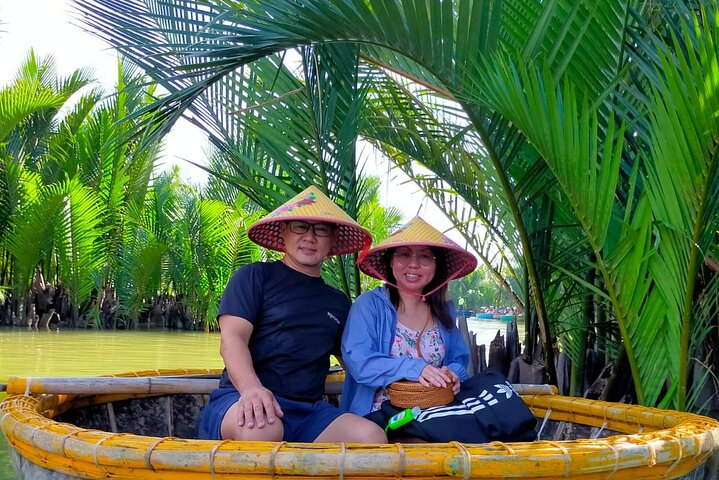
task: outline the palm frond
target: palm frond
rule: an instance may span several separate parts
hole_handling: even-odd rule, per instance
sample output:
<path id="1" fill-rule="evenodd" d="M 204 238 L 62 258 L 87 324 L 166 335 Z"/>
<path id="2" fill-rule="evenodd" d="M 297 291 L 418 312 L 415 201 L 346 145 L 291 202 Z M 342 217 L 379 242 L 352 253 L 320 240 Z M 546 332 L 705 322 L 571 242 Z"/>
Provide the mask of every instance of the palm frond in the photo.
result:
<path id="1" fill-rule="evenodd" d="M 71 180 L 51 188 L 51 196 L 62 198 L 62 209 L 58 215 L 56 227 L 58 262 L 62 282 L 66 288 L 70 301 L 76 309 L 89 298 L 94 288 L 99 287 L 100 269 L 104 262 L 103 246 L 101 239 L 103 234 L 102 223 L 102 215 L 97 196 L 88 188 L 82 185 L 76 180 Z"/>
<path id="2" fill-rule="evenodd" d="M 679 353 L 672 373 L 678 383 L 677 407 L 683 409 L 685 405 L 689 362 L 691 321 L 696 285 L 705 252 L 715 243 L 716 232 L 719 228 L 719 202 L 716 198 L 719 167 L 719 96 L 713 84 L 719 65 L 719 22 L 715 5 L 710 4 L 697 15 L 690 15 L 678 23 L 679 30 L 672 33 L 672 42 L 656 44 L 657 64 L 645 72 L 653 78 L 649 115 L 649 142 L 651 157 L 647 165 L 647 180 L 646 189 L 656 220 L 657 254 L 651 265 L 652 273 L 665 305 L 668 324 L 674 326 L 679 343 L 672 346 Z"/>
<path id="3" fill-rule="evenodd" d="M 26 292 L 38 264 L 51 253 L 54 247 L 55 231 L 61 213 L 64 206 L 63 195 L 59 195 L 44 187 L 36 196 L 29 198 L 25 207 L 11 218 L 11 229 L 7 238 L 8 250 L 13 257 L 15 262 L 14 292 L 19 295 Z"/>

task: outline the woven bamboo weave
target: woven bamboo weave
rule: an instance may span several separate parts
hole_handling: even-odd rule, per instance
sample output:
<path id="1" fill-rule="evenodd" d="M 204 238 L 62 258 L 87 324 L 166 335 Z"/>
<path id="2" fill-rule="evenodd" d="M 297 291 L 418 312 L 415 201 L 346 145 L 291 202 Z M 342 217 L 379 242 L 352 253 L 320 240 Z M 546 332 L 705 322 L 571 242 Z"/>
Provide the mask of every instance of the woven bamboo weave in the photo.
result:
<path id="1" fill-rule="evenodd" d="M 416 406 L 424 409 L 432 407 L 446 405 L 454 400 L 454 395 L 451 383 L 446 387 L 438 387 L 434 386 L 426 387 L 422 385 L 418 382 L 402 380 L 393 383 L 388 386 L 387 391 L 391 404 L 400 408 L 411 408 Z"/>

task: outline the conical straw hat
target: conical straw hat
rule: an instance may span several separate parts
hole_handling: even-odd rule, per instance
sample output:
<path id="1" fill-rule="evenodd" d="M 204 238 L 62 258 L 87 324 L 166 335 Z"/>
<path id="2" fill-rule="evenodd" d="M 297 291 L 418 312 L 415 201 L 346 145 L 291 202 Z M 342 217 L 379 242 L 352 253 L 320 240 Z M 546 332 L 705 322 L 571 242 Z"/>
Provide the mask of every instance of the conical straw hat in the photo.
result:
<path id="1" fill-rule="evenodd" d="M 477 259 L 469 252 L 459 246 L 453 241 L 423 220 L 421 217 L 417 216 L 369 251 L 359 264 L 359 268 L 368 275 L 388 282 L 386 255 L 389 250 L 404 246 L 424 246 L 440 248 L 446 250 L 446 266 L 447 278 L 442 280 L 441 285 L 451 280 L 465 276 L 474 271 L 477 266 Z"/>
<path id="2" fill-rule="evenodd" d="M 285 221 L 296 220 L 307 221 L 311 223 L 322 222 L 332 223 L 338 226 L 337 240 L 331 248 L 328 256 L 352 253 L 369 248 L 372 238 L 369 232 L 363 228 L 348 215 L 315 186 L 311 186 L 300 193 L 251 226 L 248 230 L 248 237 L 254 242 L 263 247 L 277 251 L 284 252 L 285 248 L 280 229 L 280 224 Z"/>

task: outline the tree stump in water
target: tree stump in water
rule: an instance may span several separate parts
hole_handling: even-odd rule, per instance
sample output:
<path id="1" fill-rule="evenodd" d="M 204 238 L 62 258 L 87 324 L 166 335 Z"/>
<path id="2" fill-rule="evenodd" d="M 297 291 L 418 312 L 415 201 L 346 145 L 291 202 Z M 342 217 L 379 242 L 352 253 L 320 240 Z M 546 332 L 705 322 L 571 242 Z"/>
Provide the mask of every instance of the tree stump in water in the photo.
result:
<path id="1" fill-rule="evenodd" d="M 104 328 L 113 328 L 115 325 L 115 318 L 117 306 L 115 295 L 115 290 L 111 288 L 105 288 L 103 291 L 100 302 L 100 321 Z"/>
<path id="2" fill-rule="evenodd" d="M 603 395 L 608 382 L 609 377 L 611 373 L 611 364 L 605 366 L 605 368 L 601 371 L 599 375 L 589 387 L 585 393 L 583 397 L 590 399 L 600 399 Z"/>
<path id="3" fill-rule="evenodd" d="M 57 322 L 59 323 L 61 319 L 60 318 L 58 314 L 56 313 L 54 308 L 51 308 L 49 312 L 44 313 L 40 321 L 40 325 L 44 327 L 45 329 L 50 330 L 50 323 L 52 322 L 53 318 L 53 317 L 57 317 Z"/>
<path id="4" fill-rule="evenodd" d="M 543 384 L 547 382 L 545 367 L 538 362 L 529 363 L 525 357 L 520 356 L 513 359 L 510 365 L 509 372 L 507 376 L 509 381 L 513 383 Z"/>
<path id="5" fill-rule="evenodd" d="M 488 364 L 489 368 L 494 368 L 501 372 L 504 376 L 508 375 L 509 369 L 509 361 L 507 357 L 507 353 L 504 341 L 504 337 L 499 330 L 490 344 Z"/>
<path id="6" fill-rule="evenodd" d="M 477 373 L 480 373 L 487 369 L 486 356 L 487 356 L 486 347 L 484 344 L 478 346 L 477 350 L 478 362 L 478 368 Z"/>
<path id="7" fill-rule="evenodd" d="M 56 289 L 53 304 L 55 305 L 54 309 L 58 316 L 58 320 L 63 319 L 68 322 L 68 326 L 72 328 L 78 327 L 74 322 L 71 303 L 70 303 L 66 292 L 64 288 L 61 287 Z"/>
<path id="8" fill-rule="evenodd" d="M 515 320 L 508 321 L 506 331 L 506 342 L 507 358 L 511 361 L 516 358 L 520 355 L 520 344 L 518 331 L 516 322 L 516 318 Z"/>
<path id="9" fill-rule="evenodd" d="M 604 354 L 598 352 L 591 348 L 587 348 L 585 359 L 585 368 L 584 383 L 582 389 L 583 394 L 585 397 L 591 386 L 593 381 L 599 377 L 605 365 Z"/>
<path id="10" fill-rule="evenodd" d="M 461 314 L 458 319 L 458 327 L 462 337 L 470 352 L 470 358 L 467 370 L 470 376 L 472 376 L 480 372 L 477 351 L 476 338 L 476 334 L 470 331 L 468 327 L 467 320 L 464 314 Z"/>
<path id="11" fill-rule="evenodd" d="M 556 359 L 557 383 L 558 393 L 562 395 L 569 395 L 571 387 L 571 360 L 564 352 L 560 352 Z"/>
<path id="12" fill-rule="evenodd" d="M 38 318 L 35 305 L 31 303 L 29 306 L 29 310 L 26 319 L 26 323 L 29 329 L 30 328 L 37 328 Z"/>
<path id="13" fill-rule="evenodd" d="M 161 300 L 157 298 L 153 298 L 149 312 L 148 319 L 148 328 L 156 328 L 164 326 L 165 320 L 165 311 L 164 304 Z"/>

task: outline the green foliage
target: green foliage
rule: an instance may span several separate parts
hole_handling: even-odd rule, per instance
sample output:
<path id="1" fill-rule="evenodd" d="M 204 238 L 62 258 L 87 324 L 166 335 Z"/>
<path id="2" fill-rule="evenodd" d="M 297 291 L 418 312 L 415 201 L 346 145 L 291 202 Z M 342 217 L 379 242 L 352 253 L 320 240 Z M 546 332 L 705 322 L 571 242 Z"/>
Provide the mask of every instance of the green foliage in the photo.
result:
<path id="1" fill-rule="evenodd" d="M 505 307 L 513 305 L 513 298 L 508 290 L 502 287 L 495 281 L 489 268 L 485 266 L 481 266 L 476 271 L 465 277 L 450 282 L 449 287 L 449 293 L 451 298 L 458 302 L 462 299 L 464 300 L 463 308 L 476 311 L 486 307 L 494 306 L 496 307 L 501 306 Z"/>
<path id="2" fill-rule="evenodd" d="M 50 186 L 47 201 L 52 204 L 59 203 L 61 207 L 58 212 L 59 218 L 46 217 L 45 220 L 56 227 L 56 239 L 58 269 L 68 294 L 68 299 L 76 309 L 91 297 L 92 291 L 98 288 L 99 272 L 104 260 L 104 245 L 101 241 L 103 232 L 102 225 L 102 213 L 97 197 L 89 188 L 81 185 L 76 179 Z"/>
<path id="3" fill-rule="evenodd" d="M 134 124 L 124 118 L 143 107 L 152 97 L 143 75 L 127 62 L 118 64 L 118 85 L 124 89 L 105 99 L 103 93 L 92 89 L 68 105 L 71 94 L 86 84 L 84 74 L 77 73 L 64 80 L 53 77 L 52 60 L 37 62 L 31 53 L 15 82 L 0 92 L 2 130 L 0 184 L 0 238 L 2 291 L 11 287 L 16 297 L 22 299 L 36 274 L 57 281 L 55 286 L 62 287 L 72 308 L 72 318 L 64 318 L 67 324 L 101 326 L 95 301 L 108 295 L 116 298 L 117 316 L 128 329 L 135 326 L 152 299 L 162 294 L 180 297 L 198 323 L 208 329 L 214 325 L 219 297 L 233 270 L 259 258 L 259 249 L 246 238 L 246 226 L 259 219 L 259 212 L 246 211 L 247 201 L 240 193 L 228 198 L 229 202 L 200 198 L 200 194 L 179 182 L 177 171 L 159 176 L 153 175 L 159 145 L 143 143 L 126 135 Z M 24 302 L 16 303 L 16 314 L 22 318 L 25 310 Z"/>
<path id="4" fill-rule="evenodd" d="M 512 0 L 492 1 L 380 0 L 369 2 L 319 0 L 256 2 L 168 0 L 155 10 L 141 0 L 77 0 L 84 21 L 171 93 L 128 116 L 148 152 L 178 118 L 190 111 L 196 123 L 208 133 L 222 160 L 209 169 L 254 203 L 253 207 L 267 212 L 310 183 L 316 183 L 355 218 L 359 218 L 367 182 L 358 175 L 354 149 L 359 136 L 367 140 L 414 180 L 444 211 L 502 284 L 508 286 L 526 314 L 531 343 L 542 341 L 551 380 L 555 339 L 576 360 L 583 358 L 584 343 L 596 338 L 612 361 L 622 349 L 627 354 L 639 403 L 687 408 L 690 356 L 704 339 L 690 335 L 696 324 L 705 325 L 706 315 L 698 315 L 697 300 L 717 292 L 698 284 L 704 256 L 716 255 L 719 206 L 717 163 L 717 10 L 713 1 L 665 1 L 648 4 L 626 0 Z M 351 294 L 359 291 L 361 281 L 349 258 L 328 265 L 327 278 Z M 297 69 L 288 68 L 287 49 L 300 49 Z M 621 349 L 611 342 L 618 333 Z"/>

